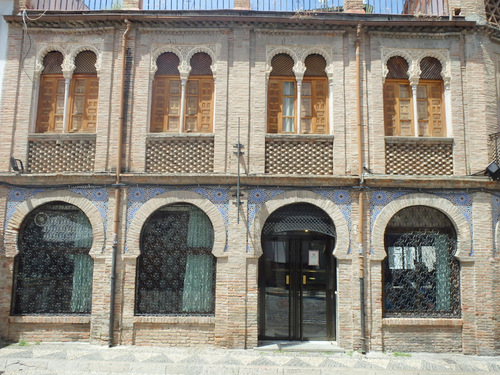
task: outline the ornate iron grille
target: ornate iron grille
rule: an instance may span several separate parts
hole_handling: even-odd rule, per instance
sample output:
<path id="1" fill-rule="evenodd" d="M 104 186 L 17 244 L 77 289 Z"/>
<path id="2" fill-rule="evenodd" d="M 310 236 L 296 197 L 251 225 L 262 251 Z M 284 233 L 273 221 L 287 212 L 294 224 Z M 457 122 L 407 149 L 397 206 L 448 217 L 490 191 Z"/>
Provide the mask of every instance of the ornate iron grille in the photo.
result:
<path id="1" fill-rule="evenodd" d="M 408 79 L 408 65 L 407 61 L 403 58 L 399 56 L 394 56 L 389 59 L 387 63 L 387 67 L 389 71 L 387 78 L 392 79 Z"/>
<path id="2" fill-rule="evenodd" d="M 44 205 L 34 210 L 25 220 L 20 230 L 19 253 L 15 258 L 13 307 L 12 314 L 88 314 L 91 310 L 93 260 L 89 254 L 93 239 L 91 224 L 83 212 L 73 205 L 61 202 L 57 202 Z"/>
<path id="3" fill-rule="evenodd" d="M 306 72 L 305 70 L 304 76 L 326 76 L 325 67 L 326 69 L 326 62 L 322 55 L 317 54 L 313 54 L 308 56 L 307 56 L 305 60 Z"/>
<path id="4" fill-rule="evenodd" d="M 167 52 L 160 55 L 157 59 L 157 68 L 156 75 L 174 75 L 178 76 L 180 74 L 178 68 L 180 62 L 178 56 L 171 52 Z"/>
<path id="5" fill-rule="evenodd" d="M 286 54 L 278 54 L 274 56 L 271 62 L 272 70 L 269 76 L 289 76 L 294 77 L 293 66 L 294 66 L 294 62 L 292 57 Z"/>
<path id="6" fill-rule="evenodd" d="M 491 161 L 495 161 L 496 163 L 500 163 L 500 132 L 496 133 L 494 133 L 489 135 L 490 143 L 490 159 Z"/>
<path id="7" fill-rule="evenodd" d="M 212 315 L 215 310 L 215 287 L 216 261 L 211 252 L 213 244 L 213 227 L 207 215 L 195 206 L 188 204 L 176 204 L 163 207 L 152 214 L 144 226 L 141 238 L 141 253 L 137 261 L 137 287 L 135 311 L 137 315 Z"/>
<path id="8" fill-rule="evenodd" d="M 62 53 L 57 51 L 54 51 L 47 53 L 44 58 L 43 63 L 44 67 L 43 74 L 62 74 L 62 68 L 63 58 L 64 60 Z"/>
<path id="9" fill-rule="evenodd" d="M 74 74 L 97 74 L 96 67 L 95 68 L 96 60 L 96 56 L 94 52 L 90 51 L 82 51 L 76 56 L 75 61 L 75 67 Z"/>
<path id="10" fill-rule="evenodd" d="M 206 53 L 201 53 L 201 52 L 193 55 L 190 62 L 192 69 L 189 75 L 212 75 L 211 67 L 212 61 L 211 57 Z"/>
<path id="11" fill-rule="evenodd" d="M 420 62 L 421 73 L 420 78 L 423 79 L 441 80 L 442 78 L 441 74 L 442 68 L 441 63 L 436 58 L 432 57 L 426 57 Z"/>
<path id="12" fill-rule="evenodd" d="M 404 227 L 409 228 L 414 223 L 398 220 L 389 226 L 386 235 L 386 244 L 387 256 L 383 263 L 384 275 L 384 289 L 385 317 L 459 317 L 461 313 L 460 304 L 460 269 L 458 260 L 454 256 L 456 243 L 454 230 L 446 217 L 436 210 L 427 207 L 427 211 L 431 216 L 419 216 L 419 212 L 411 208 L 403 210 L 426 223 L 416 230 L 406 231 Z M 444 216 L 436 221 L 435 229 L 430 229 L 434 218 Z M 399 220 L 409 216 L 398 213 Z M 443 220 L 448 221 L 448 227 L 443 227 Z"/>
<path id="13" fill-rule="evenodd" d="M 329 216 L 321 209 L 310 204 L 292 204 L 281 208 L 274 212 L 267 220 L 263 228 L 262 235 L 275 235 L 280 233 L 296 231 L 301 231 L 316 232 L 326 234 L 335 238 L 336 234 L 334 225 Z"/>

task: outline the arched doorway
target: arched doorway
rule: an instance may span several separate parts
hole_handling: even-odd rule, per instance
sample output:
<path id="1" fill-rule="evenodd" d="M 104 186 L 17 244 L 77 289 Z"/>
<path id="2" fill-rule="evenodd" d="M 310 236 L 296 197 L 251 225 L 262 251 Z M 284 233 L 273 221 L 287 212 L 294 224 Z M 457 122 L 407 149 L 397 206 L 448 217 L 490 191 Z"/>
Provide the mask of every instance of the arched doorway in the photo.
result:
<path id="1" fill-rule="evenodd" d="M 331 219 L 325 212 L 312 204 L 302 203 L 284 206 L 270 215 L 262 229 L 262 242 L 263 254 L 259 260 L 259 339 L 264 340 L 276 339 L 293 340 L 334 340 L 336 335 L 335 320 L 336 263 L 332 253 L 335 243 L 335 228 Z"/>

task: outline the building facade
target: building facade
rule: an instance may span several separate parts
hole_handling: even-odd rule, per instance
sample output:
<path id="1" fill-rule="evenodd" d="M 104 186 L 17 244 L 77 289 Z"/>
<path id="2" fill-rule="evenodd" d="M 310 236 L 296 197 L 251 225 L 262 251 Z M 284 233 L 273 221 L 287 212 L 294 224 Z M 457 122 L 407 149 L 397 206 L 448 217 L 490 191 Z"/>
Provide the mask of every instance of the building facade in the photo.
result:
<path id="1" fill-rule="evenodd" d="M 10 341 L 84 341 L 115 345 L 213 345 L 231 348 L 253 348 L 262 340 L 331 340 L 347 350 L 424 351 L 500 354 L 499 226 L 500 198 L 498 184 L 483 172 L 497 158 L 499 31 L 489 11 L 474 1 L 446 4 L 449 16 L 366 13 L 361 1 L 345 1 L 342 12 L 252 10 L 244 1 L 227 10 L 149 10 L 144 3 L 124 2 L 121 9 L 78 11 L 68 4 L 69 11 L 22 12 L 28 5 L 16 2 L 13 15 L 5 17 L 10 29 L 0 116 L 0 190 L 2 237 L 0 284 L 0 335 Z M 28 4 L 30 8 L 46 9 L 52 6 Z"/>

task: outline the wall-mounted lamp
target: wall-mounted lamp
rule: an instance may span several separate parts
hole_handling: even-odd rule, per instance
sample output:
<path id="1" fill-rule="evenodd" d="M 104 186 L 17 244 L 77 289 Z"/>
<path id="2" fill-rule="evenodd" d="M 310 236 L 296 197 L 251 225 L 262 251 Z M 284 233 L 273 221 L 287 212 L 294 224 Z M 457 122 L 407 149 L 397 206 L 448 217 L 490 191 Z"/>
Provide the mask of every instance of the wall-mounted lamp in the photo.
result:
<path id="1" fill-rule="evenodd" d="M 500 179 L 500 169 L 499 165 L 495 162 L 491 162 L 486 169 L 486 173 L 492 180 L 496 181 Z"/>
<path id="2" fill-rule="evenodd" d="M 11 167 L 13 171 L 23 173 L 24 171 L 24 169 L 22 161 L 20 159 L 16 159 L 12 156 L 11 155 L 10 160 Z"/>

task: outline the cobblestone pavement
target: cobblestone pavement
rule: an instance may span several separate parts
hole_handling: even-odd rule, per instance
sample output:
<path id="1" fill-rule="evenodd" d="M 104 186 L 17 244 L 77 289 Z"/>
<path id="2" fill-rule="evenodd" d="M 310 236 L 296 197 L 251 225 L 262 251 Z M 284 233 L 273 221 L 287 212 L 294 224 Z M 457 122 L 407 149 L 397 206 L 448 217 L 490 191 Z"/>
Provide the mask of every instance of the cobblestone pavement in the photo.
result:
<path id="1" fill-rule="evenodd" d="M 394 353 L 379 353 L 371 352 L 365 355 L 355 352 L 281 351 L 283 350 L 234 350 L 215 348 L 179 348 L 124 346 L 111 348 L 86 344 L 67 343 L 55 344 L 42 343 L 38 344 L 29 343 L 24 346 L 14 344 L 0 348 L 0 374 L 6 375 L 15 374 L 65 375 L 88 374 L 173 374 L 200 375 L 252 375 L 256 374 L 273 375 L 327 375 L 336 374 L 433 375 L 452 374 L 456 375 L 487 374 L 500 374 L 500 357 L 463 356 L 458 354 Z"/>

